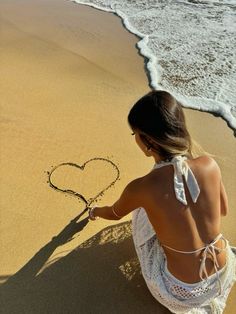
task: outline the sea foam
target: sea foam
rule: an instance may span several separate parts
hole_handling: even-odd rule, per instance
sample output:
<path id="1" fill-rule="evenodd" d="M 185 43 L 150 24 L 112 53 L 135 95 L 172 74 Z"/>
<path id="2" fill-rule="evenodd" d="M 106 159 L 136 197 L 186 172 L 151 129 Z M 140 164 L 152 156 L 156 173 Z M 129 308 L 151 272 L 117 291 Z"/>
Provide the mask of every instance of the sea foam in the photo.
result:
<path id="1" fill-rule="evenodd" d="M 141 38 L 137 45 L 140 52 L 146 59 L 146 67 L 149 73 L 150 87 L 157 89 L 163 89 L 172 93 L 186 107 L 212 112 L 223 117 L 228 123 L 230 127 L 236 130 L 236 68 L 235 64 L 236 30 L 236 0 L 127 0 L 93 0 L 89 1 L 71 0 L 74 2 L 91 6 L 101 10 L 114 13 L 121 17 L 126 28 Z"/>

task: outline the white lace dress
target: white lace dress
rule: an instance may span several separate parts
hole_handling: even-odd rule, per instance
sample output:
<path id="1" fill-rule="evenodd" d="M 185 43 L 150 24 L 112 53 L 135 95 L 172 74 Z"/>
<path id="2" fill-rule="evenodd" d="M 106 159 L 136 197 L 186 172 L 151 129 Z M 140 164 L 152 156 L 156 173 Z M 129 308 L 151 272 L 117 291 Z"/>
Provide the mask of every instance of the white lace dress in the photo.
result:
<path id="1" fill-rule="evenodd" d="M 162 304 L 174 313 L 205 313 L 218 314 L 222 313 L 225 306 L 228 295 L 236 279 L 236 249 L 230 246 L 223 236 L 219 235 L 215 241 L 203 248 L 205 256 L 209 253 L 214 254 L 215 249 L 214 244 L 220 237 L 225 240 L 225 246 L 227 261 L 225 266 L 214 274 L 203 280 L 197 283 L 192 284 L 184 283 L 173 276 L 168 270 L 166 266 L 166 257 L 163 249 L 149 220 L 144 208 L 141 207 L 132 212 L 132 233 L 135 247 L 140 263 L 143 276 L 152 295 Z M 183 175 L 193 201 L 196 202 L 200 191 L 198 184 L 194 175 L 186 162 L 186 157 L 178 156 L 173 158 L 170 162 L 164 162 L 155 164 L 154 168 L 158 168 L 170 164 L 174 166 L 174 188 L 177 199 L 184 204 L 187 204 L 184 187 L 183 179 Z M 203 259 L 200 271 L 204 273 L 205 267 Z M 180 251 L 180 253 L 192 253 L 190 252 L 184 252 Z"/>

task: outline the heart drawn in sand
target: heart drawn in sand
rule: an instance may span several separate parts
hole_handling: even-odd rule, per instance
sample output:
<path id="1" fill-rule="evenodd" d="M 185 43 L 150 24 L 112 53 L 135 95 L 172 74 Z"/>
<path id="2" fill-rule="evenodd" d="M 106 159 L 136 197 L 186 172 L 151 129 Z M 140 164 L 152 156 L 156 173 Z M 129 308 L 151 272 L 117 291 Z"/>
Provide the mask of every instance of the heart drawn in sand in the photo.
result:
<path id="1" fill-rule="evenodd" d="M 48 182 L 51 187 L 58 191 L 69 194 L 76 197 L 83 202 L 88 206 L 102 196 L 106 190 L 113 186 L 120 176 L 120 172 L 118 166 L 110 160 L 106 158 L 95 157 L 85 162 L 84 164 L 80 165 L 71 162 L 67 162 L 61 163 L 53 168 L 50 172 L 47 172 L 48 176 Z"/>

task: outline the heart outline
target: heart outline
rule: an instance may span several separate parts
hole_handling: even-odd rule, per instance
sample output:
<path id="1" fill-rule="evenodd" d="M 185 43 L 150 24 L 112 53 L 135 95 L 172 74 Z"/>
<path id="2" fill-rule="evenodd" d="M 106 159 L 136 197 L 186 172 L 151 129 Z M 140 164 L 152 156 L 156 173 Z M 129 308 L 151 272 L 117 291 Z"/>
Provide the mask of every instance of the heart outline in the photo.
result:
<path id="1" fill-rule="evenodd" d="M 50 172 L 49 171 L 47 172 L 48 176 L 48 182 L 50 187 L 60 192 L 66 193 L 78 198 L 83 201 L 86 205 L 87 209 L 98 197 L 103 195 L 105 191 L 106 191 L 115 184 L 116 181 L 119 180 L 120 176 L 120 171 L 118 167 L 114 162 L 109 159 L 101 157 L 95 157 L 88 160 L 81 165 L 81 166 L 75 163 L 71 162 L 64 162 L 52 168 Z M 86 199 L 83 195 L 70 189 L 65 190 L 58 187 L 52 182 L 51 177 L 52 173 L 58 168 L 64 165 L 73 166 L 80 169 L 82 171 L 84 170 L 87 164 L 95 160 L 100 160 L 105 161 L 109 163 L 113 166 L 116 171 L 116 176 L 114 180 L 107 186 L 96 195 L 92 198 L 89 198 L 87 201 Z"/>

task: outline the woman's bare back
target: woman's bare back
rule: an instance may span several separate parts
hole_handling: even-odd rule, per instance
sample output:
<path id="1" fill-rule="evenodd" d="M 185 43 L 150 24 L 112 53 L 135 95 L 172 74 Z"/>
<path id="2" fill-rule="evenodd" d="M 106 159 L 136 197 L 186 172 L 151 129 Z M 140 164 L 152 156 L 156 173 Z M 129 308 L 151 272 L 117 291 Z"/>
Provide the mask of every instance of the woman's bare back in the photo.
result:
<path id="1" fill-rule="evenodd" d="M 174 170 L 172 165 L 167 165 L 159 169 L 155 169 L 142 179 L 142 184 L 145 192 L 144 197 L 145 209 L 161 243 L 182 251 L 192 251 L 203 247 L 211 242 L 220 232 L 220 227 L 221 215 L 226 213 L 227 207 L 227 198 L 221 182 L 221 177 L 219 168 L 214 159 L 207 156 L 203 156 L 190 160 L 186 160 L 197 181 L 200 189 L 200 194 L 196 203 L 193 202 L 185 182 L 185 192 L 188 205 L 184 205 L 176 199 L 173 182 L 174 178 Z M 200 281 L 199 272 L 201 252 L 193 254 L 181 254 L 173 251 L 167 248 L 163 247 L 167 257 L 168 270 L 177 278 L 185 282 L 191 283 Z M 213 263 L 209 255 L 206 261 L 206 268 L 209 275 L 215 272 Z M 217 258 L 220 268 L 224 267 L 226 260 L 225 252 L 217 253 Z M 216 247 L 223 248 L 224 242 L 220 240 L 216 243 Z"/>

